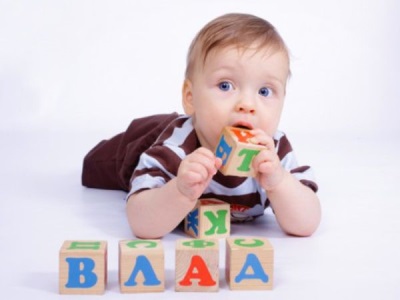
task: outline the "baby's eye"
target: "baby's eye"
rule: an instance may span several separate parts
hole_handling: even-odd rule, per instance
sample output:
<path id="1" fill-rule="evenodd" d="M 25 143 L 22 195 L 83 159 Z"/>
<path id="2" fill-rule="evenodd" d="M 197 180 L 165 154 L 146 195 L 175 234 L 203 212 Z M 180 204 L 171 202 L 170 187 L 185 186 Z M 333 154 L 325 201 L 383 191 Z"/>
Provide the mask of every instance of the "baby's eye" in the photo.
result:
<path id="1" fill-rule="evenodd" d="M 272 95 L 272 91 L 271 89 L 266 87 L 262 87 L 262 89 L 261 87 L 258 93 L 262 96 L 267 97 L 271 95 Z"/>
<path id="2" fill-rule="evenodd" d="M 232 84 L 226 81 L 224 81 L 220 83 L 219 82 L 218 86 L 220 90 L 224 91 L 228 91 L 232 89 Z"/>

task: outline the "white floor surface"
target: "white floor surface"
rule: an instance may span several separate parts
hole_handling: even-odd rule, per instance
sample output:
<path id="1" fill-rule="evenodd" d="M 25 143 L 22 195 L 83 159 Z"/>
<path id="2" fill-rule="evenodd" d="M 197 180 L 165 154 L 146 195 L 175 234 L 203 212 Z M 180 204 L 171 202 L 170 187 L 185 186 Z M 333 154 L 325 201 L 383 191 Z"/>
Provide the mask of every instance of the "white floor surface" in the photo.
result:
<path id="1" fill-rule="evenodd" d="M 275 248 L 275 282 L 273 291 L 236 292 L 228 289 L 224 275 L 224 241 L 220 242 L 221 274 L 220 291 L 216 293 L 178 293 L 174 291 L 174 241 L 185 236 L 177 230 L 163 239 L 166 258 L 166 291 L 160 294 L 120 294 L 118 284 L 118 240 L 133 238 L 124 215 L 124 192 L 89 189 L 80 186 L 81 161 L 85 153 L 104 136 L 97 132 L 52 131 L 43 129 L 0 132 L 2 165 L 0 169 L 1 186 L 0 193 L 0 293 L 2 299 L 93 299 L 88 296 L 62 296 L 58 294 L 58 252 L 63 241 L 69 239 L 96 239 L 108 241 L 109 255 L 108 287 L 104 295 L 93 297 L 103 299 L 151 299 L 155 297 L 181 299 L 236 299 L 247 297 L 255 299 L 400 299 L 400 217 L 400 195 L 398 183 L 400 179 L 400 141 L 394 138 L 359 136 L 294 136 L 298 159 L 312 163 L 315 170 L 320 188 L 319 194 L 323 208 L 323 219 L 319 229 L 311 238 L 298 238 L 286 236 L 281 232 L 270 210 L 254 223 L 232 226 L 232 235 L 254 235 L 268 237 Z"/>

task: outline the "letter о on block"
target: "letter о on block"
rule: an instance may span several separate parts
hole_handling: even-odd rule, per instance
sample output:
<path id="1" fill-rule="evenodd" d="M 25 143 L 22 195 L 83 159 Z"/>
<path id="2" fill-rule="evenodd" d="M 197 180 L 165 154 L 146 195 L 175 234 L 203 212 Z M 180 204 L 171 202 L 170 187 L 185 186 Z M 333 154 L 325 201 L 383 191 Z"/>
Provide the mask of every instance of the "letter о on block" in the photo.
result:
<path id="1" fill-rule="evenodd" d="M 176 242 L 176 255 L 175 270 L 176 274 L 175 279 L 175 290 L 183 292 L 214 292 L 219 290 L 219 247 L 218 240 L 212 239 L 181 239 Z"/>
<path id="2" fill-rule="evenodd" d="M 232 290 L 271 290 L 273 287 L 273 271 L 274 261 L 273 248 L 270 242 L 266 238 L 252 237 L 236 237 L 226 239 L 226 279 L 229 285 Z"/>
<path id="3" fill-rule="evenodd" d="M 65 241 L 60 249 L 59 258 L 59 290 L 60 294 L 103 294 L 105 290 L 107 279 L 107 241 Z"/>
<path id="4" fill-rule="evenodd" d="M 255 136 L 251 134 L 249 130 L 241 128 L 229 127 L 225 127 L 221 133 L 219 142 L 215 150 L 215 155 L 222 159 L 222 166 L 219 171 L 225 175 L 230 175 L 246 177 L 254 177 L 256 174 L 251 164 L 253 159 L 265 146 L 254 144 L 248 140 Z"/>
<path id="5" fill-rule="evenodd" d="M 164 252 L 162 244 L 160 240 L 127 240 L 119 242 L 119 275 L 120 289 L 122 293 L 151 292 L 160 292 L 165 290 L 165 277 L 164 256 Z"/>
<path id="6" fill-rule="evenodd" d="M 193 210 L 186 216 L 184 224 L 184 230 L 189 235 L 196 238 L 224 238 L 230 236 L 230 205 L 217 199 L 200 199 Z"/>

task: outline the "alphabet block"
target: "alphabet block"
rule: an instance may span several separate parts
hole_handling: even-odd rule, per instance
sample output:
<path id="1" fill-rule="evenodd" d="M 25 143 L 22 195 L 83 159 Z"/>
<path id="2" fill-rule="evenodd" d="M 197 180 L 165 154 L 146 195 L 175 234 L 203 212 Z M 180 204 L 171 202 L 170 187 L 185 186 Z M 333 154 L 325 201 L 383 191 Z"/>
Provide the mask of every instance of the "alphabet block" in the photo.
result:
<path id="1" fill-rule="evenodd" d="M 224 238 L 230 236 L 230 206 L 228 203 L 215 199 L 200 199 L 194 209 L 186 216 L 184 224 L 184 229 L 187 234 L 195 238 Z"/>
<path id="2" fill-rule="evenodd" d="M 226 239 L 226 279 L 228 284 L 232 290 L 271 290 L 273 287 L 273 248 L 270 242 L 266 238 L 252 237 L 236 237 Z"/>
<path id="3" fill-rule="evenodd" d="M 103 241 L 65 241 L 60 249 L 59 258 L 59 290 L 60 294 L 103 294 L 105 290 L 107 279 L 107 242 Z"/>
<path id="4" fill-rule="evenodd" d="M 185 292 L 216 292 L 219 288 L 219 247 L 218 240 L 210 239 L 181 239 L 176 242 L 176 247 L 175 290 Z"/>
<path id="5" fill-rule="evenodd" d="M 141 240 L 127 240 L 119 242 L 119 275 L 120 291 L 123 293 L 150 292 L 160 292 L 165 290 L 164 252 L 162 244 L 160 240 Z"/>
<path id="6" fill-rule="evenodd" d="M 222 159 L 222 166 L 219 171 L 226 175 L 232 175 L 244 177 L 255 177 L 255 172 L 251 165 L 253 159 L 265 146 L 253 144 L 249 140 L 255 136 L 251 134 L 249 130 L 241 128 L 231 127 L 225 127 L 222 131 L 219 142 L 215 150 L 215 155 Z"/>

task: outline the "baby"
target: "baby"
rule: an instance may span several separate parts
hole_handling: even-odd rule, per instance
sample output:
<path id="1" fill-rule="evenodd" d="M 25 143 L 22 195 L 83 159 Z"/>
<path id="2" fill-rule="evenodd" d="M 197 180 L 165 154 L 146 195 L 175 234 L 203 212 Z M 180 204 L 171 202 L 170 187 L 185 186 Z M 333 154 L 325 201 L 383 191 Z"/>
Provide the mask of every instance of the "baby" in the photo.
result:
<path id="1" fill-rule="evenodd" d="M 320 203 L 316 194 L 317 186 L 313 179 L 310 167 L 297 165 L 290 143 L 284 134 L 277 130 L 283 107 L 287 81 L 290 74 L 289 54 L 286 45 L 274 27 L 266 21 L 253 15 L 241 14 L 228 14 L 217 18 L 206 25 L 197 35 L 190 46 L 182 92 L 182 102 L 185 115 L 175 114 L 149 117 L 133 121 L 126 132 L 100 144 L 88 154 L 84 164 L 83 184 L 92 187 L 116 188 L 111 185 L 94 184 L 93 176 L 99 173 L 96 164 L 102 159 L 94 157 L 97 152 L 104 156 L 105 151 L 119 162 L 119 176 L 126 179 L 122 187 L 129 191 L 127 199 L 127 217 L 133 233 L 140 238 L 159 238 L 171 232 L 194 207 L 198 198 L 217 198 L 230 204 L 232 221 L 246 221 L 262 215 L 266 207 L 271 206 L 282 230 L 288 234 L 299 236 L 309 236 L 318 228 L 321 215 Z M 221 132 L 225 125 L 250 129 L 254 137 L 250 142 L 266 146 L 251 162 L 256 174 L 252 177 L 225 176 L 218 171 L 223 162 L 213 154 Z M 104 182 L 113 175 L 100 175 Z"/>

